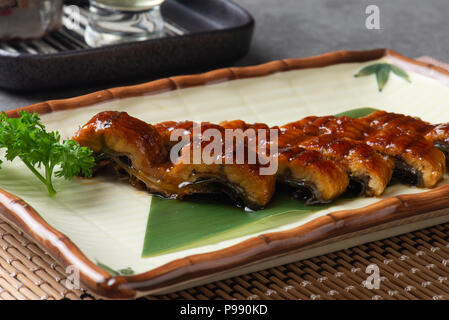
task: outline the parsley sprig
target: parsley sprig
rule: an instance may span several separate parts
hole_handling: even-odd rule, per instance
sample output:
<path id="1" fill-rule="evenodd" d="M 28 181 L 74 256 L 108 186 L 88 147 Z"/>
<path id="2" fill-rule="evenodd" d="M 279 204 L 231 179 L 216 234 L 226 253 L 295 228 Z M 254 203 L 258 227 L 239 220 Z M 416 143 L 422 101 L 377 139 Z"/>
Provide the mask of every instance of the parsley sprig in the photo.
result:
<path id="1" fill-rule="evenodd" d="M 61 143 L 61 139 L 60 135 L 57 131 L 47 132 L 37 113 L 32 114 L 24 111 L 20 111 L 20 118 L 10 118 L 3 112 L 0 116 L 0 149 L 6 148 L 5 158 L 9 161 L 19 158 L 47 188 L 50 196 L 53 196 L 56 192 L 52 183 L 52 178 L 53 174 L 57 177 L 62 177 L 66 179 L 70 179 L 79 174 L 86 176 L 92 176 L 92 168 L 95 162 L 90 149 L 86 147 L 82 147 L 76 142 L 72 140 L 66 140 Z M 37 168 L 44 168 L 44 176 L 39 172 Z"/>

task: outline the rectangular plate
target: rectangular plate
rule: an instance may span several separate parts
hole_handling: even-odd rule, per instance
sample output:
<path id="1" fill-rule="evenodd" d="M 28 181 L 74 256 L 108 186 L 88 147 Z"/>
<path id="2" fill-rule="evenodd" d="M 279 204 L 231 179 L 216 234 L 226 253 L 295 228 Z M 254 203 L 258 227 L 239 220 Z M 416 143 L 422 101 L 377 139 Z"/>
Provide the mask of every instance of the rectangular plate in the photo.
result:
<path id="1" fill-rule="evenodd" d="M 230 1 L 224 0 L 166 0 L 161 7 L 162 14 L 165 20 L 165 34 L 162 38 L 107 46 L 99 48 L 90 48 L 84 41 L 83 36 L 87 21 L 87 10 L 80 6 L 79 28 L 66 28 L 73 21 L 69 18 L 70 8 L 65 5 L 63 22 L 64 27 L 42 39 L 26 41 L 12 41 L 0 42 L 0 87 L 18 90 L 33 90 L 58 87 L 96 85 L 118 81 L 154 78 L 177 72 L 191 71 L 213 66 L 218 66 L 244 56 L 248 51 L 254 25 L 253 18 L 242 8 Z"/>
<path id="2" fill-rule="evenodd" d="M 151 199 L 148 193 L 138 191 L 127 185 L 97 178 L 89 180 L 78 179 L 68 182 L 61 179 L 54 180 L 58 195 L 50 199 L 34 177 L 17 162 L 3 164 L 0 174 L 0 212 L 4 218 L 21 229 L 64 265 L 73 265 L 79 268 L 82 282 L 95 293 L 109 298 L 131 298 L 147 294 L 158 294 L 193 286 L 331 251 L 449 221 L 449 181 L 447 177 L 431 191 L 400 185 L 389 186 L 381 198 L 361 198 L 345 201 L 292 223 L 260 233 L 144 259 L 140 257 Z M 221 69 L 198 75 L 172 77 L 134 86 L 109 89 L 70 99 L 49 101 L 30 106 L 24 109 L 41 113 L 42 120 L 49 130 L 60 130 L 63 137 L 69 137 L 95 113 L 106 110 L 122 110 L 151 123 L 167 120 L 194 120 L 215 122 L 240 118 L 249 122 L 265 122 L 271 125 L 281 124 L 310 115 L 326 115 L 362 107 L 370 107 L 413 115 L 434 123 L 449 121 L 447 106 L 449 99 L 449 74 L 447 70 L 404 57 L 390 50 L 380 49 L 368 51 L 351 51 L 335 52 L 309 58 L 281 60 L 253 67 Z M 375 62 L 390 62 L 406 70 L 410 77 L 410 83 L 392 74 L 382 93 L 378 91 L 375 76 L 355 78 L 354 74 L 361 68 Z M 130 267 L 138 274 L 127 276 L 114 276 L 97 266 L 98 261 L 116 270 Z M 11 116 L 18 116 L 18 109 L 6 112 Z"/>

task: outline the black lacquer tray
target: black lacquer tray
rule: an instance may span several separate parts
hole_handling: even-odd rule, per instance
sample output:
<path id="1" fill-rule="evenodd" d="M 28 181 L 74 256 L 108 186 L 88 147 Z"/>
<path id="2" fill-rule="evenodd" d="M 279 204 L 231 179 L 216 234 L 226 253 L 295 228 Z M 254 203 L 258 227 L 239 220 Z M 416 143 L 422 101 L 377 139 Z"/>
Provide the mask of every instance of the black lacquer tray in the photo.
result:
<path id="1" fill-rule="evenodd" d="M 204 68 L 217 66 L 237 59 L 245 55 L 248 51 L 254 25 L 253 18 L 243 9 L 231 1 L 225 0 L 166 0 L 161 8 L 165 23 L 165 35 L 158 39 L 107 46 L 99 48 L 91 48 L 84 42 L 83 35 L 87 20 L 87 10 L 82 1 L 71 1 L 79 4 L 80 20 L 79 27 L 70 29 L 67 27 L 70 22 L 68 15 L 71 8 L 67 4 L 64 8 L 63 28 L 38 40 L 0 42 L 0 87 L 17 90 L 35 90 L 62 87 L 95 85 L 164 76 L 174 73 L 187 72 Z"/>

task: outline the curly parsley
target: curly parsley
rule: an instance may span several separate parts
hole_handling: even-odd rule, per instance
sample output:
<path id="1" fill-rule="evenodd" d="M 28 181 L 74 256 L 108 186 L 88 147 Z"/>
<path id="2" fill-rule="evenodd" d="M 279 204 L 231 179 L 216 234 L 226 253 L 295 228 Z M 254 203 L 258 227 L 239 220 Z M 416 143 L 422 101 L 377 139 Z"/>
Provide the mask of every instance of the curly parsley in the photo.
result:
<path id="1" fill-rule="evenodd" d="M 86 176 L 91 176 L 95 161 L 92 155 L 92 151 L 86 147 L 82 147 L 76 142 L 72 140 L 66 140 L 61 143 L 60 135 L 57 131 L 51 132 L 47 132 L 37 113 L 32 114 L 24 111 L 20 111 L 20 118 L 8 118 L 5 113 L 0 114 L 0 149 L 6 148 L 5 158 L 9 161 L 13 161 L 16 157 L 20 158 L 23 162 L 40 181 L 46 185 L 50 196 L 53 196 L 56 192 L 52 183 L 53 172 L 56 177 L 62 177 L 66 179 L 70 179 L 79 174 Z M 36 169 L 43 167 L 45 171 L 45 175 L 43 175 Z"/>

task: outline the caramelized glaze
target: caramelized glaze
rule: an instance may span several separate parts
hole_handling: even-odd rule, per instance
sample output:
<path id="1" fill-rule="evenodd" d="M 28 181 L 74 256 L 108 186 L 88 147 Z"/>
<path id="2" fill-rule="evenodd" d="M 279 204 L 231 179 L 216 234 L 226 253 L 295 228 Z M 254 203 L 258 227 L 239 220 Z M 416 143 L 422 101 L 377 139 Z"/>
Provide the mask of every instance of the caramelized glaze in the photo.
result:
<path id="1" fill-rule="evenodd" d="M 170 141 L 170 132 L 175 129 L 184 129 L 189 138 L 190 142 L 194 140 L 192 136 L 193 122 L 165 123 L 154 126 L 132 117 L 124 112 L 112 112 L 108 111 L 97 114 L 75 134 L 74 138 L 80 145 L 90 147 L 99 158 L 104 157 L 111 159 L 131 176 L 143 182 L 149 191 L 159 193 L 166 197 L 173 198 L 179 198 L 196 193 L 205 193 L 224 192 L 243 201 L 244 205 L 254 209 L 259 209 L 267 204 L 271 198 L 274 191 L 275 176 L 260 175 L 258 164 L 232 164 L 214 163 L 210 164 L 178 163 L 170 161 L 170 147 L 178 141 Z M 225 129 L 209 123 L 202 123 L 201 132 L 208 128 Z M 180 156 L 189 152 L 193 143 L 187 143 L 180 151 Z M 122 157 L 129 158 L 129 163 L 123 162 Z"/>
<path id="2" fill-rule="evenodd" d="M 342 164 L 325 158 L 319 152 L 292 145 L 279 144 L 278 149 L 278 162 L 277 179 L 282 183 L 287 184 L 296 189 L 296 196 L 304 200 L 309 204 L 324 203 L 331 201 L 346 191 L 349 181 L 345 168 Z M 227 129 L 239 129 L 243 130 L 252 129 L 257 130 L 261 129 L 268 130 L 271 129 L 267 125 L 262 123 L 248 124 L 241 120 L 220 122 L 220 125 Z M 277 130 L 279 135 L 279 127 L 273 127 L 272 129 Z M 267 141 L 270 146 L 274 141 Z"/>
<path id="3" fill-rule="evenodd" d="M 403 182 L 421 187 L 433 187 L 442 179 L 445 171 L 445 157 L 440 151 L 433 147 L 442 141 L 446 134 L 444 125 L 436 126 L 426 123 L 413 117 L 381 111 L 377 111 L 363 118 L 357 119 L 330 116 L 318 117 L 308 117 L 299 121 L 283 126 L 290 130 L 295 130 L 304 134 L 316 136 L 324 134 L 335 135 L 362 142 L 372 147 L 375 151 L 392 159 L 395 163 L 394 175 Z"/>
<path id="4" fill-rule="evenodd" d="M 281 134 L 279 138 L 279 145 L 281 149 L 287 147 L 297 146 L 309 150 L 313 150 L 318 152 L 327 158 L 341 163 L 345 168 L 353 182 L 360 184 L 362 193 L 369 196 L 373 195 L 378 196 L 382 194 L 391 178 L 393 170 L 393 161 L 383 157 L 376 152 L 369 146 L 362 142 L 350 139 L 326 129 L 325 124 L 327 121 L 317 121 L 322 119 L 309 117 L 308 121 L 300 121 L 286 125 L 281 127 Z M 329 121 L 333 121 L 332 117 L 327 117 Z M 319 126 L 314 124 L 318 122 Z"/>
<path id="5" fill-rule="evenodd" d="M 196 193 L 225 193 L 253 209 L 263 208 L 269 202 L 274 192 L 276 180 L 294 187 L 296 196 L 310 204 L 330 202 L 349 188 L 358 185 L 361 193 L 370 196 L 378 196 L 383 193 L 393 174 L 403 182 L 423 187 L 433 187 L 442 179 L 446 168 L 444 152 L 449 152 L 449 124 L 431 124 L 410 116 L 379 111 L 359 119 L 330 116 L 318 117 L 312 116 L 278 127 L 270 127 L 262 123 L 249 124 L 241 120 L 225 121 L 219 125 L 205 122 L 199 124 L 189 121 L 179 122 L 169 121 L 151 125 L 121 112 L 106 111 L 96 115 L 75 134 L 74 139 L 82 145 L 90 147 L 94 152 L 97 159 L 95 173 L 106 167 L 126 175 L 134 186 L 172 198 L 179 198 Z M 260 174 L 260 169 L 267 166 L 257 157 L 255 162 L 249 161 L 249 150 L 242 161 L 238 162 L 236 150 L 241 147 L 253 151 L 264 160 L 271 156 L 278 160 L 277 173 L 266 175 Z M 213 163 L 205 162 L 203 153 L 213 137 L 203 139 L 207 129 L 217 129 L 220 154 L 213 156 Z M 270 129 L 277 131 L 278 139 L 273 141 L 268 137 Z M 195 146 L 200 148 L 200 161 L 195 163 Z M 233 131 L 231 145 L 228 140 L 227 129 L 241 129 Z M 246 136 L 248 128 L 254 130 L 255 136 Z M 260 130 L 266 130 L 265 139 L 257 135 Z M 173 139 L 172 132 L 181 133 Z M 195 125 L 200 125 L 201 130 L 195 130 Z M 184 143 L 177 149 L 179 141 Z"/>
<path id="6" fill-rule="evenodd" d="M 363 121 L 372 129 L 382 130 L 384 128 L 395 128 L 406 134 L 416 134 L 424 137 L 442 151 L 447 154 L 449 151 L 449 123 L 431 124 L 418 118 L 399 114 L 382 111 L 377 111 L 361 119 Z"/>

